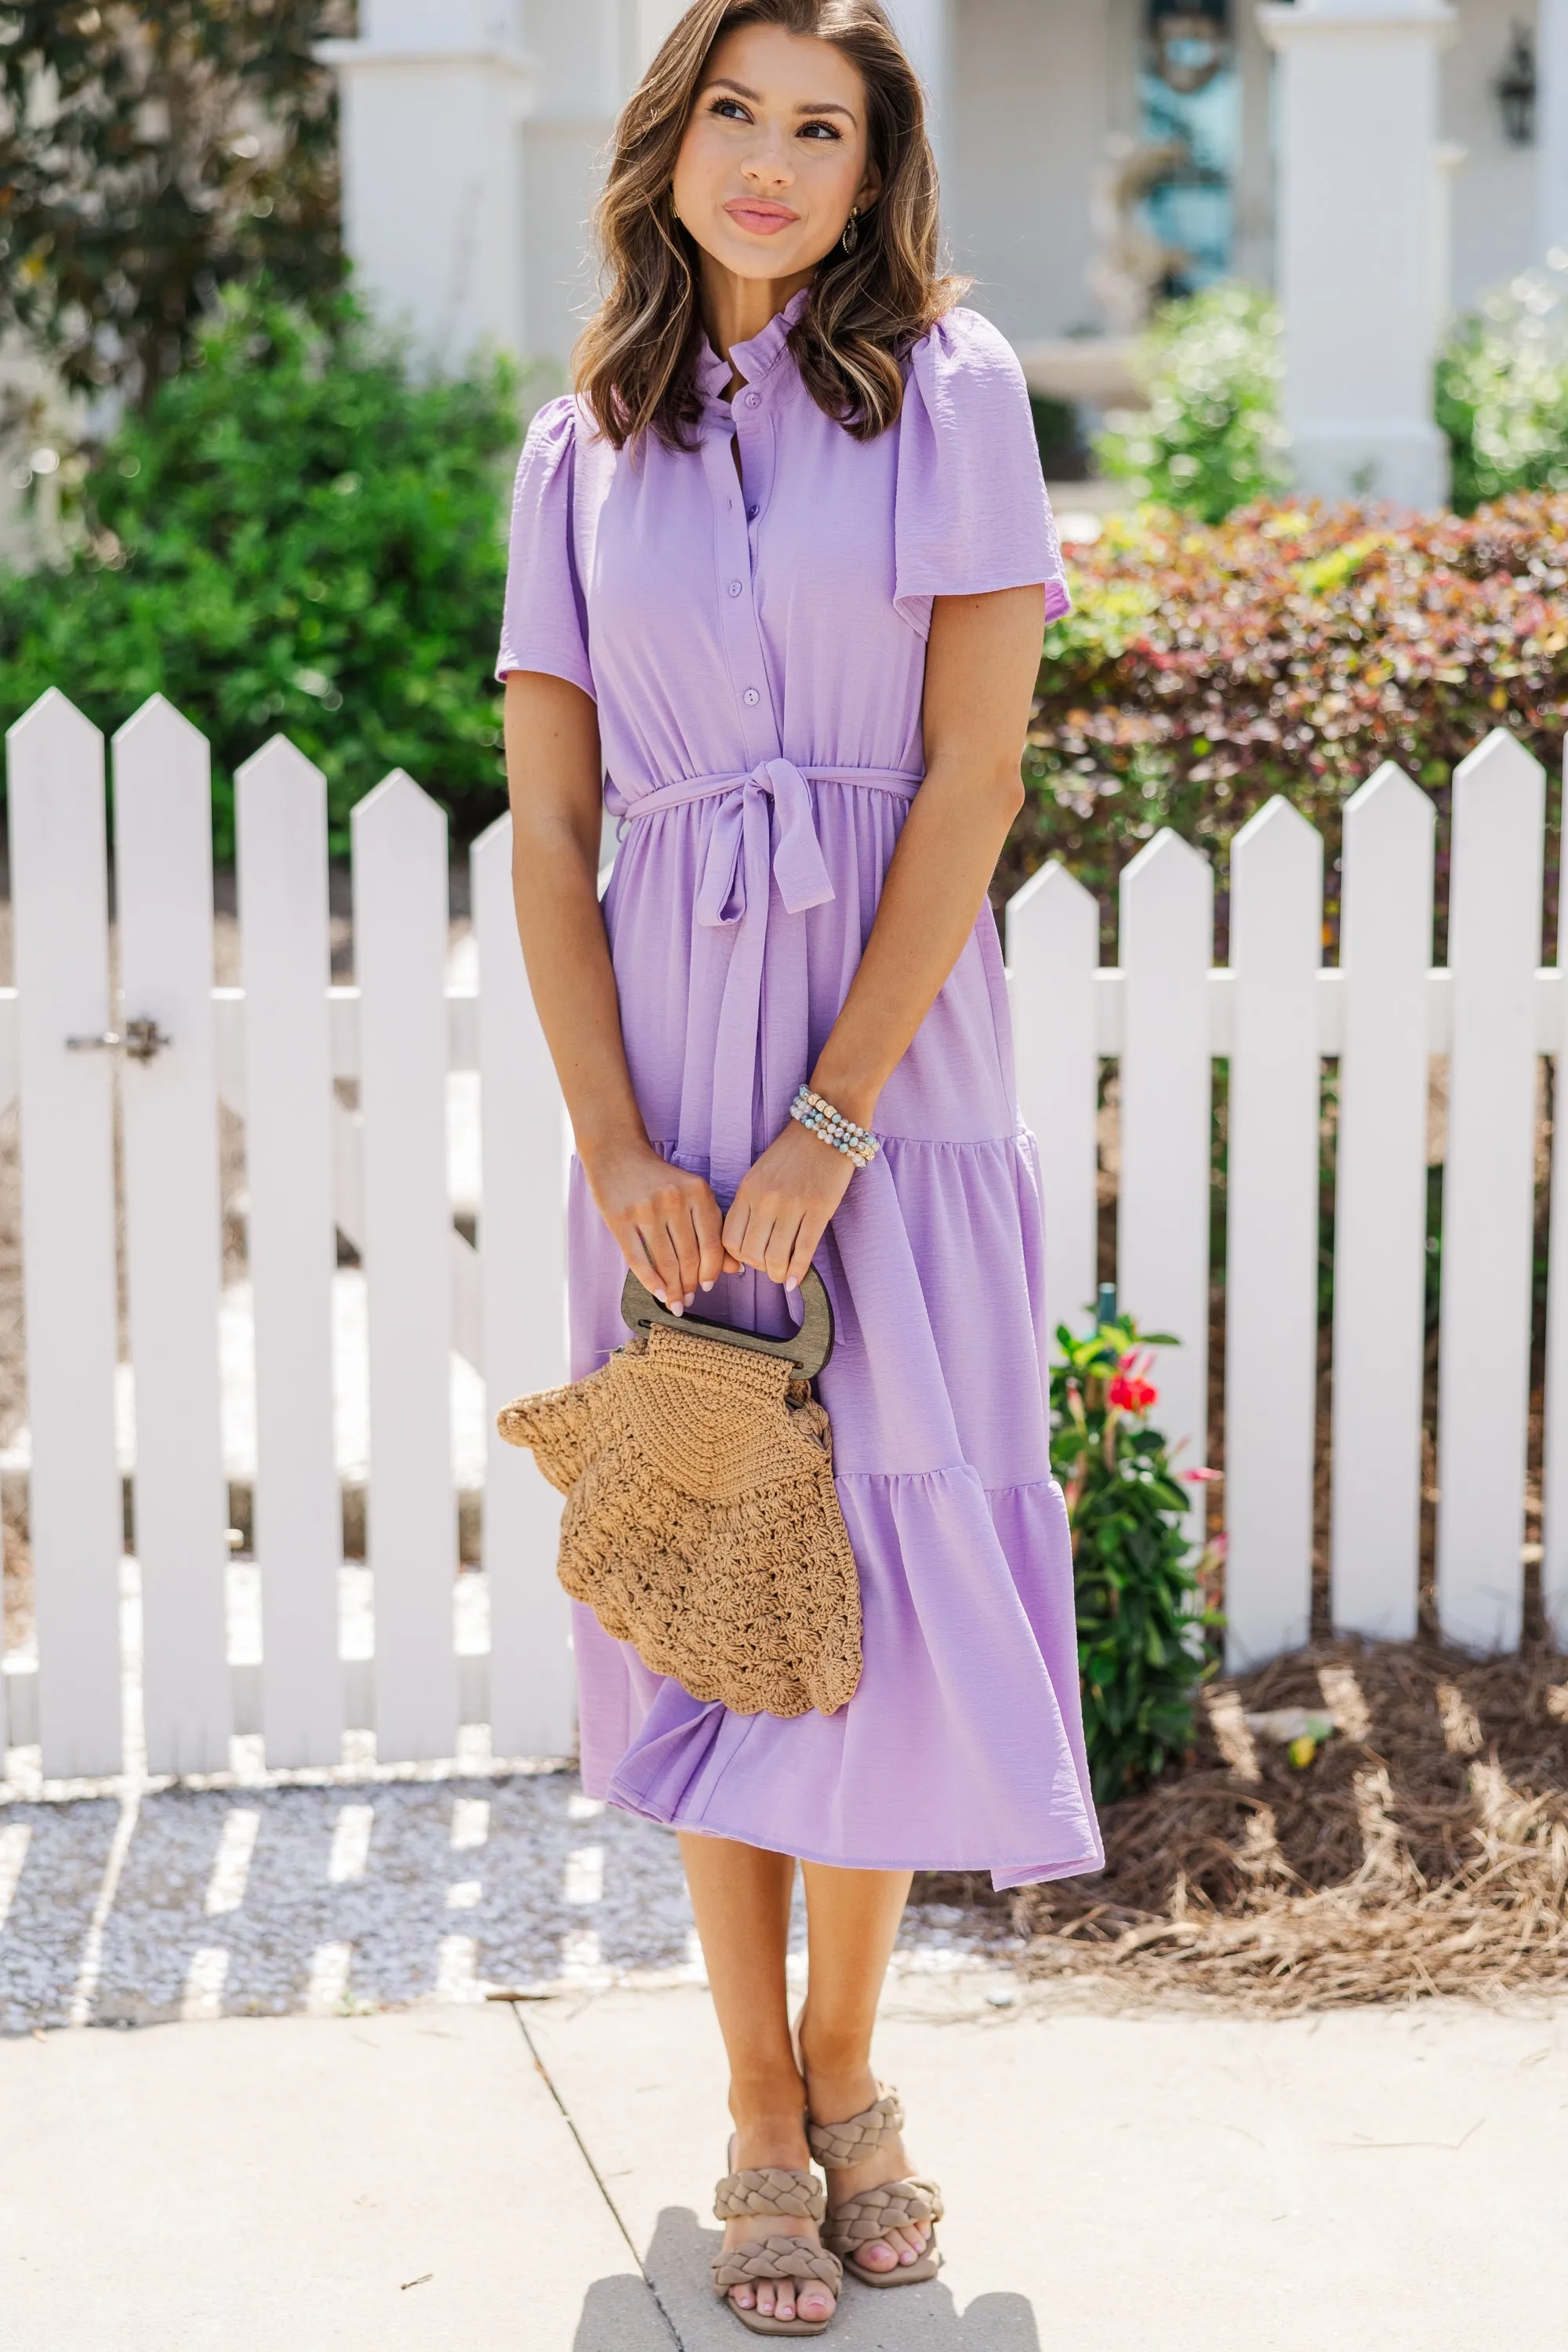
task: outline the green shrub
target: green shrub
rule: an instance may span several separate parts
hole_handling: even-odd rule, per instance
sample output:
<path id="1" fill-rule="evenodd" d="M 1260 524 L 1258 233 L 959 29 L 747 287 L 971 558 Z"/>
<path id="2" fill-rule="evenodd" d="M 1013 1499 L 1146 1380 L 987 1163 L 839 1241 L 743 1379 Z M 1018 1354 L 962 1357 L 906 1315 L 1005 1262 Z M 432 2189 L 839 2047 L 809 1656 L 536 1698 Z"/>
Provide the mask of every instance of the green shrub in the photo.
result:
<path id="1" fill-rule="evenodd" d="M 262 291 L 232 290 L 200 337 L 195 360 L 109 443 L 84 487 L 80 540 L 65 569 L 0 577 L 0 724 L 8 724 L 53 684 L 109 730 L 158 690 L 208 735 L 213 750 L 218 855 L 232 854 L 232 770 L 281 730 L 326 772 L 334 851 L 346 847 L 349 808 L 389 770 L 401 766 L 447 805 L 461 834 L 475 832 L 504 805 L 498 695 L 490 681 L 504 583 L 504 474 L 520 439 L 516 376 L 501 364 L 455 382 L 414 383 L 348 296 L 337 297 L 327 326 Z"/>
<path id="2" fill-rule="evenodd" d="M 1279 415 L 1283 364 L 1279 311 L 1270 298 L 1242 284 L 1223 283 L 1163 307 L 1141 343 L 1139 366 L 1150 404 L 1145 413 L 1129 413 L 1097 438 L 1094 451 L 1103 474 L 1129 484 L 1139 497 L 1217 523 L 1237 508 L 1283 487 L 1289 476 L 1283 460 L 1284 435 Z"/>
<path id="3" fill-rule="evenodd" d="M 1074 613 L 1048 628 L 1024 769 L 1028 796 L 998 872 L 1002 897 L 1048 857 L 1058 857 L 1110 904 L 1121 866 L 1162 824 L 1215 854 L 1222 874 L 1233 834 L 1274 793 L 1284 793 L 1333 840 L 1342 801 L 1387 758 L 1443 801 L 1452 766 L 1495 726 L 1510 727 L 1554 772 L 1568 711 L 1568 494 L 1518 496 L 1465 520 L 1446 513 L 1396 521 L 1376 509 L 1282 503 L 1257 506 L 1211 528 L 1168 513 L 1114 519 L 1100 541 L 1073 551 Z"/>
<path id="4" fill-rule="evenodd" d="M 1452 446 L 1454 502 L 1462 512 L 1514 490 L 1568 490 L 1568 252 L 1554 250 L 1545 268 L 1525 272 L 1486 299 L 1479 315 L 1460 321 L 1438 360 L 1436 411 Z"/>
<path id="5" fill-rule="evenodd" d="M 1077 1621 L 1086 1742 L 1095 1798 L 1105 1803 L 1157 1776 L 1193 1746 L 1194 1695 L 1210 1672 L 1207 1638 L 1221 1621 L 1204 1602 L 1199 1577 L 1217 1557 L 1216 1546 L 1194 1568 L 1184 1517 L 1188 1502 L 1161 1435 L 1146 1423 L 1159 1392 L 1147 1380 L 1146 1345 L 1130 1315 L 1099 1319 L 1091 1334 L 1077 1339 L 1065 1325 L 1056 1334 L 1062 1352 L 1051 1374 L 1052 1463 L 1066 1495 L 1073 1536 Z"/>

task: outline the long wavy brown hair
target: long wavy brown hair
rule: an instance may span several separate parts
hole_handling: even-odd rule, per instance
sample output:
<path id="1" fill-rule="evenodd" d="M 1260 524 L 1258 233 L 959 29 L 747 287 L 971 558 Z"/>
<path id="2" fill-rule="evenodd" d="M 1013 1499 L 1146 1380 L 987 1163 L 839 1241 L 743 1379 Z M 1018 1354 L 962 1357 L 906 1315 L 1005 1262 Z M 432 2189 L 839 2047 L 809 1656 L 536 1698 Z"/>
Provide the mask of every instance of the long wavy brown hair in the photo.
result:
<path id="1" fill-rule="evenodd" d="M 573 354 L 576 390 L 602 432 L 619 448 L 650 433 L 676 447 L 691 447 L 702 409 L 694 370 L 700 335 L 698 247 L 673 213 L 672 184 L 679 151 L 712 48 L 724 35 L 745 26 L 764 25 L 831 42 L 858 68 L 866 91 L 869 155 L 882 180 L 877 201 L 861 215 L 852 253 L 837 245 L 820 263 L 789 342 L 804 383 L 820 407 L 858 438 L 870 439 L 895 422 L 902 401 L 904 353 L 965 292 L 968 282 L 942 272 L 939 253 L 938 189 L 921 86 L 879 0 L 696 0 L 669 34 L 618 120 L 609 173 L 595 221 L 606 281 L 605 298 Z"/>

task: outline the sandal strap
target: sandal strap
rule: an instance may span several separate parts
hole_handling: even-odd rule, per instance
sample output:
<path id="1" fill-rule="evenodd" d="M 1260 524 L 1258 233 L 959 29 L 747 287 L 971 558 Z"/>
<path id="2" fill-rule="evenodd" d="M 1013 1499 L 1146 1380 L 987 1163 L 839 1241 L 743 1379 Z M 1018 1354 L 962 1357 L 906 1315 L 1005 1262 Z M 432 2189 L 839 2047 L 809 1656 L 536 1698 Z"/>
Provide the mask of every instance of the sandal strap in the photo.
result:
<path id="1" fill-rule="evenodd" d="M 711 2269 L 715 2294 L 721 2297 L 735 2286 L 784 2279 L 819 2282 L 837 2295 L 842 2287 L 842 2265 L 837 2255 L 802 2238 L 775 2237 L 748 2242 L 712 2257 Z"/>
<path id="2" fill-rule="evenodd" d="M 942 2219 L 944 2208 L 941 2191 L 935 2181 L 912 2177 L 884 2184 L 846 2200 L 830 2213 L 823 2228 L 824 2242 L 840 2255 L 851 2254 L 860 2247 L 885 2237 L 891 2228 L 932 2223 Z"/>
<path id="3" fill-rule="evenodd" d="M 807 2137 L 812 2155 L 826 2171 L 853 2167 L 875 2153 L 890 2135 L 902 2126 L 905 2115 L 896 2089 L 884 2085 L 877 2101 L 866 2110 L 844 2121 L 831 2124 L 808 2123 Z"/>
<path id="4" fill-rule="evenodd" d="M 820 2223 L 826 2212 L 826 2190 L 813 2173 L 794 2168 L 768 2167 L 744 2169 L 726 2175 L 716 2186 L 713 2211 L 719 2221 L 755 2217 L 793 2217 Z"/>

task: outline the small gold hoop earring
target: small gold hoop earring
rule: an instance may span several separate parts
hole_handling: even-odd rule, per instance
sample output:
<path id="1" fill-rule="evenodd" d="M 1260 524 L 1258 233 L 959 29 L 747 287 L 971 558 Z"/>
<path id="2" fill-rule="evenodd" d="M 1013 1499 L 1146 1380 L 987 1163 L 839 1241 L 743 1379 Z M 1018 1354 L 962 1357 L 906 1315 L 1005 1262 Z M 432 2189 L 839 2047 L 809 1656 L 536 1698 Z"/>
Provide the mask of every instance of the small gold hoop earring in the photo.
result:
<path id="1" fill-rule="evenodd" d="M 852 207 L 840 240 L 843 252 L 847 255 L 853 255 L 858 241 L 858 206 Z"/>

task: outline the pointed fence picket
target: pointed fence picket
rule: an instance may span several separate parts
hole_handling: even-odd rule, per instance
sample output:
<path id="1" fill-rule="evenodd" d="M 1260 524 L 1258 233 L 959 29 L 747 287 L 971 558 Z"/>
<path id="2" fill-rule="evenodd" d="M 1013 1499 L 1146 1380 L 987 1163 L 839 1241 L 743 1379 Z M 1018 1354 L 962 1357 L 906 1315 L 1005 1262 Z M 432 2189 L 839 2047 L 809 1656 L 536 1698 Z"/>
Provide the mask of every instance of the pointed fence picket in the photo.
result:
<path id="1" fill-rule="evenodd" d="M 1047 1330 L 1078 1323 L 1096 1295 L 1098 1206 L 1096 1129 L 1099 1083 L 1096 986 L 1099 961 L 1099 908 L 1092 895 L 1060 866 L 1051 863 L 1036 874 L 1010 900 L 1005 915 L 1019 1113 L 1037 1139 L 1047 1234 L 1044 1306 Z"/>
<path id="2" fill-rule="evenodd" d="M 490 1580 L 489 1704 L 492 1747 L 506 1754 L 563 1755 L 574 1745 L 575 1696 L 566 1601 L 552 1572 L 562 1501 L 527 1454 L 502 1443 L 493 1425 L 496 1411 L 516 1395 L 559 1385 L 566 1380 L 564 1138 L 560 1094 L 522 966 L 511 891 L 511 821 L 503 816 L 476 842 L 471 857 L 473 914 L 479 939 L 480 1093 L 482 1104 L 481 1237 L 488 1429 L 483 1556 Z"/>
<path id="3" fill-rule="evenodd" d="M 101 1042 L 112 1033 L 108 955 L 106 824 L 101 736 L 62 695 L 53 689 L 8 731 L 8 805 L 18 1023 L 24 1276 L 31 1452 L 29 1519 L 39 1665 L 36 1717 L 45 1771 L 58 1778 L 116 1772 L 122 1754 L 119 1566 L 122 1549 L 122 1506 L 113 1431 L 117 1319 L 111 1052 Z"/>
<path id="4" fill-rule="evenodd" d="M 1512 1647 L 1520 1638 L 1522 1597 L 1521 1554 L 1528 1418 L 1537 1055 L 1533 1000 L 1540 946 L 1544 778 L 1539 763 L 1508 734 L 1496 730 L 1455 770 L 1448 955 L 1452 1003 L 1443 1216 L 1442 1318 L 1438 1419 L 1437 1598 L 1441 1627 L 1455 1640 L 1484 1649 Z"/>
<path id="5" fill-rule="evenodd" d="M 1317 1341 L 1317 1276 L 1321 1071 L 1318 992 L 1322 907 L 1321 838 L 1288 803 L 1276 797 L 1237 833 L 1232 846 L 1231 918 L 1234 1031 L 1229 1074 L 1226 1402 L 1226 1653 L 1238 1664 L 1304 1642 L 1310 1625 Z"/>
<path id="6" fill-rule="evenodd" d="M 552 1574 L 560 1503 L 527 1457 L 489 1439 L 483 1516 L 490 1654 L 456 1655 L 453 1353 L 483 1369 L 488 1406 L 564 1379 L 567 1131 L 515 936 L 505 818 L 470 853 L 479 995 L 448 987 L 446 820 L 405 775 L 389 776 L 353 812 L 355 982 L 330 984 L 324 783 L 280 739 L 237 778 L 242 987 L 214 989 L 205 746 L 156 698 L 116 738 L 116 854 L 123 987 L 110 997 L 101 740 L 61 695 L 48 694 L 8 736 L 16 990 L 0 992 L 0 1105 L 20 1097 L 36 1659 L 6 1659 L 0 1736 L 40 1746 L 49 1776 L 110 1773 L 122 1760 L 113 1117 L 121 1090 L 149 1762 L 174 1770 L 222 1765 L 230 1729 L 261 1729 L 270 1766 L 333 1765 L 348 1727 L 373 1720 L 383 1762 L 451 1756 L 461 1722 L 487 1719 L 496 1754 L 563 1754 L 574 1738 L 567 1612 Z M 1480 1648 L 1519 1638 L 1539 1056 L 1568 1057 L 1568 975 L 1538 971 L 1543 785 L 1536 762 L 1498 733 L 1457 772 L 1447 969 L 1432 970 L 1432 804 L 1389 766 L 1345 810 L 1341 968 L 1322 970 L 1321 841 L 1285 801 L 1270 803 L 1233 844 L 1231 968 L 1212 970 L 1213 881 L 1207 859 L 1166 832 L 1121 877 L 1119 965 L 1101 968 L 1097 901 L 1058 866 L 1018 892 L 1006 918 L 1020 1111 L 1037 1134 L 1047 1217 L 1046 1316 L 1079 1326 L 1096 1290 L 1100 1070 L 1113 1064 L 1121 1099 L 1116 1264 L 1122 1304 L 1183 1342 L 1159 1363 L 1160 1423 L 1196 1467 L 1205 1448 L 1215 1062 L 1228 1065 L 1226 1486 L 1228 1643 L 1237 1664 L 1297 1643 L 1308 1631 L 1317 1385 L 1321 1074 L 1337 1058 L 1331 1570 L 1335 1622 L 1382 1635 L 1415 1623 L 1426 1286 L 1426 1087 L 1430 1056 L 1451 1056 L 1441 1234 L 1438 1591 L 1445 1630 Z M 219 1096 L 244 1121 L 258 1452 L 254 1515 L 262 1607 L 261 1665 L 227 1661 L 216 1337 L 220 1274 L 216 1108 Z M 334 1455 L 333 1226 L 362 1252 L 367 1301 L 374 1670 L 340 1658 L 341 1497 Z M 1568 1248 L 1550 1253 L 1542 1591 L 1552 1623 L 1568 1640 Z M 447 1072 L 479 1071 L 483 1158 L 478 1248 L 455 1223 L 446 1167 Z M 1552 1227 L 1568 1230 L 1568 1147 L 1552 1153 Z"/>
<path id="7" fill-rule="evenodd" d="M 325 784 L 321 771 L 277 737 L 240 769 L 236 779 L 238 897 L 244 974 L 246 1158 L 256 1363 L 257 1465 L 252 1539 L 261 1569 L 263 1731 L 268 1759 L 281 1767 L 336 1764 L 342 1754 L 343 1700 L 338 1631 L 338 1571 L 342 1548 L 342 1505 L 335 1463 L 331 1288 L 335 1263 L 332 1065 L 329 989 L 331 973 Z"/>
<path id="8" fill-rule="evenodd" d="M 121 1028 L 133 1044 L 121 1060 L 126 1272 L 136 1412 L 135 1537 L 142 1584 L 144 1723 L 148 1768 L 157 1773 L 226 1769 L 231 1721 L 225 1591 L 228 1520 L 220 1423 L 217 1342 L 222 1252 L 213 992 L 211 790 L 206 740 L 161 697 L 153 697 L 114 737 L 115 866 L 120 930 Z"/>
<path id="9" fill-rule="evenodd" d="M 1120 1150 L 1117 1265 L 1119 1295 L 1146 1329 L 1170 1333 L 1180 1345 L 1159 1351 L 1154 1377 L 1162 1393 L 1162 1425 L 1184 1468 L 1205 1467 L 1207 1412 L 1212 1086 L 1208 996 L 1214 938 L 1212 871 L 1206 858 L 1164 829 L 1132 860 L 1121 877 L 1120 961 L 1123 977 L 1119 1076 Z M 1194 1538 L 1204 1532 L 1203 1486 L 1193 1485 L 1191 1514 Z"/>
<path id="10" fill-rule="evenodd" d="M 1345 806 L 1341 934 L 1342 1036 L 1339 1061 L 1334 1286 L 1331 1559 L 1334 1622 L 1347 1631 L 1401 1640 L 1415 1634 L 1416 1620 L 1425 1326 L 1429 971 L 1432 945 L 1435 812 L 1429 797 L 1386 762 Z"/>
<path id="11" fill-rule="evenodd" d="M 1568 1650 L 1568 1248 L 1555 1246 L 1549 1252 L 1547 1329 L 1544 1374 L 1542 1471 L 1543 1498 L 1542 1587 L 1545 1621 L 1558 1646 Z M 1568 1136 L 1568 925 L 1559 917 L 1555 1004 L 1551 1008 L 1542 1043 L 1553 1058 L 1553 1146 L 1550 1183 L 1549 1230 L 1553 1238 L 1568 1234 L 1568 1149 L 1556 1149 L 1556 1138 Z"/>
<path id="12" fill-rule="evenodd" d="M 447 825 L 444 812 L 403 772 L 393 772 L 353 811 L 354 950 L 360 1014 L 361 1097 L 363 1118 L 363 1242 L 369 1358 L 370 1461 L 366 1523 L 375 1613 L 374 1687 L 378 1755 L 416 1759 L 453 1754 L 458 1719 L 453 1622 L 457 1527 L 450 1422 L 451 1281 L 446 1154 L 447 1029 L 443 995 L 447 929 Z"/>

